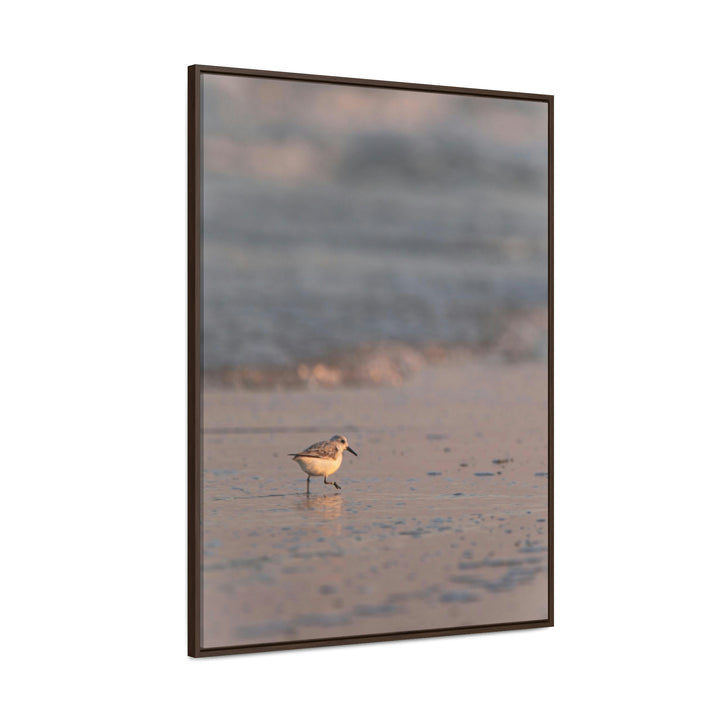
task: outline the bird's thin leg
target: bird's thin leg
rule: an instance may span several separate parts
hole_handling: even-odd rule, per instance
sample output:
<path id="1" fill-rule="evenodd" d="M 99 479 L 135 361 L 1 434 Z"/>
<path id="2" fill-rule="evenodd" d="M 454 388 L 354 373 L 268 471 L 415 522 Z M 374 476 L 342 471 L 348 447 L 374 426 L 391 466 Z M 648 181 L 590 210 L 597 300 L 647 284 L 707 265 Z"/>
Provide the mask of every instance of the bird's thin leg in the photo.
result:
<path id="1" fill-rule="evenodd" d="M 310 480 L 310 475 L 308 475 L 307 480 L 306 490 L 306 494 L 310 495 L 309 494 Z"/>
<path id="2" fill-rule="evenodd" d="M 341 485 L 340 487 L 336 482 L 328 481 L 327 476 L 324 476 L 324 483 L 327 485 L 334 485 L 337 489 L 341 489 Z"/>

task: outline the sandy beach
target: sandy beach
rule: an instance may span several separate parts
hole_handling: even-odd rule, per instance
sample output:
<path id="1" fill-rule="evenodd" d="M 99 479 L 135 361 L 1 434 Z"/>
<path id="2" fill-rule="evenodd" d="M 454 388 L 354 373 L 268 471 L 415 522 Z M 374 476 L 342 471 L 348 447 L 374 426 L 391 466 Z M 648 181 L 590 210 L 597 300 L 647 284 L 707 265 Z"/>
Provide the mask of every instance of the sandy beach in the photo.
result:
<path id="1" fill-rule="evenodd" d="M 537 620 L 547 618 L 548 445 L 547 428 L 547 364 L 535 362 L 509 364 L 478 359 L 425 367 L 401 386 L 304 390 L 206 389 L 203 399 L 203 647 L 214 647 Z M 347 454 L 335 478 L 342 487 L 341 492 L 314 477 L 307 496 L 303 473 L 287 454 L 342 432 L 360 457 Z"/>

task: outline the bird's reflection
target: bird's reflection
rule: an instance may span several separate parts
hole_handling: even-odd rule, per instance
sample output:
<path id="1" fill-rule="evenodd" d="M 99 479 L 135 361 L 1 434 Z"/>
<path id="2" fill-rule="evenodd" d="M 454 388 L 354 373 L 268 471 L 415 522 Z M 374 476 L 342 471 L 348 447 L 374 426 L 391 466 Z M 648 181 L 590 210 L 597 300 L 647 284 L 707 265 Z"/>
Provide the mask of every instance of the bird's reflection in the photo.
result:
<path id="1" fill-rule="evenodd" d="M 297 506 L 299 510 L 308 511 L 312 511 L 313 515 L 308 518 L 324 535 L 333 536 L 340 534 L 341 528 L 340 520 L 343 512 L 343 498 L 341 494 L 328 496 L 314 495 L 305 496 L 299 501 Z"/>
<path id="2" fill-rule="evenodd" d="M 313 495 L 305 495 L 299 502 L 299 508 L 307 510 L 318 511 L 323 519 L 332 519 L 339 518 L 342 512 L 343 504 L 343 497 L 339 494 L 329 496 Z"/>

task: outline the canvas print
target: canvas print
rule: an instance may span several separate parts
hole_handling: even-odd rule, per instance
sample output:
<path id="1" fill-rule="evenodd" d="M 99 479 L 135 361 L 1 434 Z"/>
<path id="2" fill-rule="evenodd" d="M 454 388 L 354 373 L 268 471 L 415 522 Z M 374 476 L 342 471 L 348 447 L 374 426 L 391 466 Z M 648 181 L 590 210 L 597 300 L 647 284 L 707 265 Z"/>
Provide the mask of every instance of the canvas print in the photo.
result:
<path id="1" fill-rule="evenodd" d="M 279 647 L 309 641 L 550 624 L 551 572 L 549 324 L 550 278 L 549 96 L 499 96 L 247 75 L 238 73 L 200 72 L 197 90 L 199 126 L 198 339 L 200 394 L 197 434 L 197 506 L 194 620 L 201 650 Z"/>

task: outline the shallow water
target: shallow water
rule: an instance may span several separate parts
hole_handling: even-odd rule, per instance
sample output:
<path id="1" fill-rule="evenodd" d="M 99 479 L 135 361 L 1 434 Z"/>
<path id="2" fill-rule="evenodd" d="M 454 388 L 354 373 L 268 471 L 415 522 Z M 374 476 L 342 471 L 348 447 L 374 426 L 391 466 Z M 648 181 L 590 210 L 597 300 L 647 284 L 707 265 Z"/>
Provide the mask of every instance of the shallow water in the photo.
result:
<path id="1" fill-rule="evenodd" d="M 205 492 L 203 545 L 204 645 L 217 646 L 532 620 L 547 616 L 547 482 L 540 467 L 529 460 L 516 462 L 504 475 L 474 472 L 477 463 L 464 454 L 466 468 L 459 465 L 457 453 L 463 447 L 455 438 L 453 460 L 446 460 L 446 471 L 419 477 L 365 477 L 360 458 L 345 462 L 336 476 L 343 486 L 342 492 L 326 487 L 314 477 L 309 495 L 305 493 L 305 480 L 279 456 L 270 462 L 265 474 L 254 479 L 231 468 L 207 468 L 204 477 Z M 248 458 L 245 436 L 223 436 L 223 443 Z M 368 458 L 384 451 L 376 447 L 371 450 L 362 432 L 352 441 L 365 449 Z M 416 451 L 413 470 L 419 465 Z"/>
<path id="2" fill-rule="evenodd" d="M 475 362 L 427 367 L 401 386 L 305 391 L 252 391 L 217 389 L 204 392 L 203 475 L 203 626 L 205 647 L 539 620 L 547 616 L 548 563 L 547 368 L 544 364 L 491 365 Z M 335 478 L 343 488 L 340 492 L 313 477 L 307 496 L 305 478 L 288 455 L 337 432 L 345 434 L 358 457 L 347 454 Z"/>

